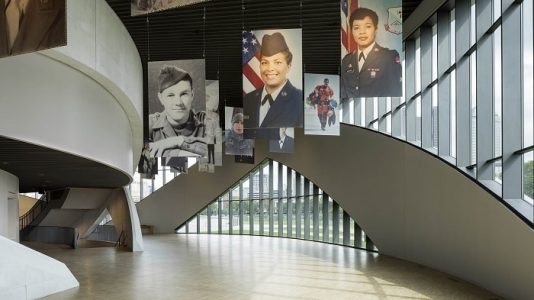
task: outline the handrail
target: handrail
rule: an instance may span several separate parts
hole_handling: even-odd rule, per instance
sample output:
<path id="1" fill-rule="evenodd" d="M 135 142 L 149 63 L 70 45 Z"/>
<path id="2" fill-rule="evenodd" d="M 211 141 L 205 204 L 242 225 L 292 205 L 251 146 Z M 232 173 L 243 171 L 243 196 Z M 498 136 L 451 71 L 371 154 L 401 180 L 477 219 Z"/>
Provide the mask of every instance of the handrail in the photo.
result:
<path id="1" fill-rule="evenodd" d="M 115 244 L 115 247 L 119 247 L 126 246 L 126 232 L 123 230 L 122 230 Z"/>
<path id="2" fill-rule="evenodd" d="M 29 211 L 19 218 L 19 230 L 21 231 L 28 227 L 42 211 L 44 211 L 49 202 L 47 196 L 46 198 L 46 194 L 44 194 Z"/>

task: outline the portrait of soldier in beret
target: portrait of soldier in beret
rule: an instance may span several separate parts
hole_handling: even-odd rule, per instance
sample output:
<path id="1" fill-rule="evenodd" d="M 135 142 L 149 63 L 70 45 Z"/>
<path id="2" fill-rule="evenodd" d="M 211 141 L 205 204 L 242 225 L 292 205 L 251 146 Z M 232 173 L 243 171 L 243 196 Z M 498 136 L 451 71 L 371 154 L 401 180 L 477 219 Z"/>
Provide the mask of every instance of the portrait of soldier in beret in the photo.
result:
<path id="1" fill-rule="evenodd" d="M 171 63 L 162 64 L 157 73 L 157 83 L 153 83 L 148 91 L 157 94 L 157 101 L 164 110 L 151 113 L 148 117 L 150 146 L 150 152 L 152 156 L 169 158 L 173 157 L 196 156 L 206 156 L 208 151 L 205 121 L 206 116 L 205 109 L 205 95 L 198 96 L 195 92 L 201 89 L 195 85 L 200 84 L 204 92 L 204 79 L 200 82 L 194 82 L 193 78 L 188 71 Z M 194 104 L 199 101 L 203 102 L 203 106 L 198 106 L 203 110 L 194 110 Z M 149 105 L 149 110 L 154 110 L 153 105 Z M 203 62 L 200 68 L 204 68 Z"/>
<path id="2" fill-rule="evenodd" d="M 298 56 L 294 57 L 283 34 L 283 29 L 269 34 L 264 34 L 261 39 L 261 44 L 259 74 L 264 85 L 245 95 L 243 101 L 245 138 L 278 139 L 279 133 L 278 128 L 285 127 L 303 127 L 303 94 L 301 89 L 294 87 L 296 83 L 300 88 L 303 82 L 291 82 L 288 78 L 291 72 L 297 72 L 301 74 L 300 62 L 301 58 L 301 52 L 299 48 Z M 299 68 L 293 69 L 295 59 L 298 59 L 298 64 Z M 300 35 L 298 43 L 300 44 Z"/>
<path id="3" fill-rule="evenodd" d="M 10 56 L 25 53 L 37 51 L 66 45 L 66 17 L 65 0 L 0 0 L 0 57 Z"/>

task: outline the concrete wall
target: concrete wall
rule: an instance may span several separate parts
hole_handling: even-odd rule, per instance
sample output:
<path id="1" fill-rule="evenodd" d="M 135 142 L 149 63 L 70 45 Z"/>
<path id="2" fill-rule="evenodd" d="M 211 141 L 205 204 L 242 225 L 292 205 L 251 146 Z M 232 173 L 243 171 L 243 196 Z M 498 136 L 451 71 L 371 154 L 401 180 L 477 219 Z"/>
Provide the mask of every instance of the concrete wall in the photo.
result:
<path id="1" fill-rule="evenodd" d="M 19 195 L 19 216 L 22 216 L 28 212 L 35 204 L 38 200 L 32 197 L 27 196 L 20 194 Z"/>
<path id="2" fill-rule="evenodd" d="M 126 188 L 121 189 L 116 189 L 111 196 L 107 208 L 111 216 L 118 235 L 122 233 L 126 234 L 126 244 L 130 250 L 135 252 L 144 250 L 144 249 L 139 218 L 132 199 L 129 192 Z"/>
<path id="3" fill-rule="evenodd" d="M 104 0 L 93 0 L 87 1 L 67 0 L 67 27 L 68 37 L 67 46 L 39 52 L 4 58 L 0 62 L 0 102 L 2 106 L 0 113 L 0 135 L 84 157 L 118 169 L 131 176 L 137 164 L 142 145 L 142 67 L 140 57 L 134 44 L 124 26 Z"/>
<path id="4" fill-rule="evenodd" d="M 79 286 L 78 282 L 66 266 L 62 263 L 38 252 L 0 236 L 0 299 L 37 299 L 55 293 Z"/>
<path id="5" fill-rule="evenodd" d="M 19 205 L 18 201 L 19 183 L 17 177 L 0 169 L 0 236 L 3 236 L 18 243 L 19 240 Z"/>
<path id="6" fill-rule="evenodd" d="M 267 153 L 267 143 L 260 141 L 256 144 L 256 164 L 266 157 L 270 157 L 296 170 L 317 184 L 334 199 L 356 220 L 375 243 L 381 253 L 418 263 L 449 273 L 486 288 L 507 298 L 524 299 L 534 298 L 534 286 L 530 282 L 534 275 L 534 231 L 484 189 L 456 170 L 435 157 L 408 144 L 375 132 L 347 125 L 341 125 L 341 137 L 304 136 L 302 130 L 296 130 L 296 141 L 295 150 L 299 155 Z M 139 213 L 142 224 L 154 225 L 158 233 L 172 232 L 174 228 L 185 221 L 193 214 L 201 209 L 253 167 L 249 165 L 236 165 L 230 157 L 225 157 L 224 166 L 216 169 L 216 174 L 199 173 L 193 169 L 187 176 L 179 176 L 138 204 Z"/>

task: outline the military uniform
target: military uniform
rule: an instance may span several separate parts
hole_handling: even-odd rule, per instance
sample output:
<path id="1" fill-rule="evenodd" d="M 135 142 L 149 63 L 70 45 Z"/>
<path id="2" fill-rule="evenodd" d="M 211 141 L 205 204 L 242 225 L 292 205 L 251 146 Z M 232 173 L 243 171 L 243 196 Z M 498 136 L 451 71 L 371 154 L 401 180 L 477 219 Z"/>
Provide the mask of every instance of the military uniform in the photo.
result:
<path id="1" fill-rule="evenodd" d="M 171 137 L 183 136 L 185 140 L 183 144 L 178 149 L 169 149 L 164 151 L 162 157 L 199 156 L 203 157 L 207 155 L 207 144 L 205 141 L 206 128 L 204 122 L 205 116 L 205 112 L 201 112 L 195 113 L 191 111 L 188 121 L 180 128 L 176 129 L 172 127 L 168 121 L 165 112 L 156 113 L 149 115 L 149 132 L 151 140 L 154 142 Z"/>
<path id="2" fill-rule="evenodd" d="M 235 134 L 233 130 L 229 130 L 226 135 L 226 154 L 231 155 L 236 155 L 253 156 L 253 140 L 249 139 L 243 139 L 243 135 Z"/>
<path id="3" fill-rule="evenodd" d="M 310 95 L 310 98 L 314 99 L 314 103 L 317 109 L 317 114 L 321 125 L 321 129 L 325 130 L 324 129 L 327 123 L 328 113 L 330 109 L 329 102 L 330 98 L 334 95 L 333 91 L 328 85 L 324 84 L 322 85 L 318 85 Z"/>
<path id="4" fill-rule="evenodd" d="M 245 118 L 244 123 L 244 134 L 245 138 L 268 139 L 278 138 L 278 128 L 283 127 L 296 127 L 301 128 L 303 125 L 303 95 L 302 91 L 294 87 L 288 80 L 278 95 L 273 104 L 270 108 L 261 124 L 259 124 L 261 103 L 262 101 L 261 97 L 264 86 L 258 89 L 245 95 L 243 101 L 243 106 Z"/>
<path id="5" fill-rule="evenodd" d="M 357 51 L 354 51 L 348 54 L 342 59 L 341 70 L 341 99 L 365 97 L 402 97 L 402 68 L 399 53 L 395 50 L 388 49 L 375 44 L 373 48 L 368 54 L 360 72 L 358 64 Z"/>
<path id="6" fill-rule="evenodd" d="M 65 4 L 65 0 L 51 0 L 45 1 L 33 0 L 29 0 L 21 18 L 18 33 L 10 50 L 7 30 L 7 21 L 5 13 L 5 0 L 0 0 L 0 57 L 47 49 L 51 47 L 58 47 L 66 44 Z"/>

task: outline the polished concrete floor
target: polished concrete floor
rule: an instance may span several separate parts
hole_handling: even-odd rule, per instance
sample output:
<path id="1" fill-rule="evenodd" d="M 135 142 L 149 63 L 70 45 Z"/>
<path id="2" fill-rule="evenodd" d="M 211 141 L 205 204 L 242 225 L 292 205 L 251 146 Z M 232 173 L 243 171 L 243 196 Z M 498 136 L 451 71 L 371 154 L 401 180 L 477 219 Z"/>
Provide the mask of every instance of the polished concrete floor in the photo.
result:
<path id="1" fill-rule="evenodd" d="M 264 237 L 212 235 L 156 235 L 144 237 L 145 251 L 141 253 L 133 253 L 113 248 L 57 249 L 39 249 L 44 253 L 65 263 L 80 282 L 80 287 L 47 297 L 46 299 L 326 299 L 330 300 L 345 299 L 500 299 L 484 290 L 440 272 L 386 256 L 345 247 L 305 241 Z"/>

